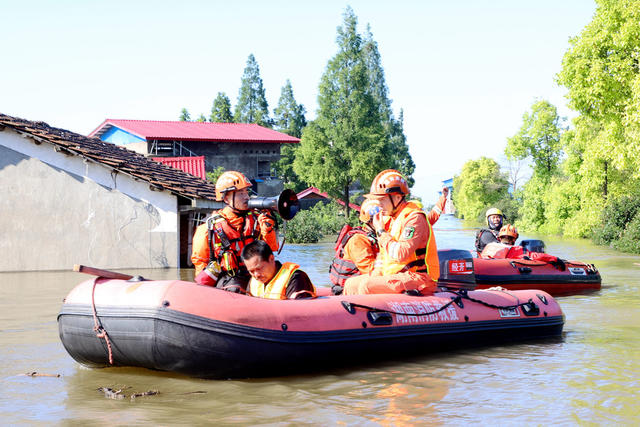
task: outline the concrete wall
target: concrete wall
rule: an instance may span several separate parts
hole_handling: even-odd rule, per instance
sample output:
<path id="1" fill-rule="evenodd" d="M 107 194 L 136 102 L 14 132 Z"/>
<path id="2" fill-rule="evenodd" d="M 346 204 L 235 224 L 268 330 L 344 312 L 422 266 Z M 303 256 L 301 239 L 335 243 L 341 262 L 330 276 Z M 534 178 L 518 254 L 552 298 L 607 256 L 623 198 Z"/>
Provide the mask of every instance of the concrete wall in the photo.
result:
<path id="1" fill-rule="evenodd" d="M 76 263 L 103 268 L 146 268 L 178 266 L 178 248 L 179 222 L 176 197 L 165 191 L 150 191 L 148 183 L 135 180 L 96 163 L 85 161 L 79 157 L 56 152 L 51 144 L 44 142 L 39 145 L 6 128 L 0 135 L 0 186 L 2 193 L 0 200 L 0 228 L 3 232 L 0 242 L 0 271 L 47 270 L 70 269 Z"/>

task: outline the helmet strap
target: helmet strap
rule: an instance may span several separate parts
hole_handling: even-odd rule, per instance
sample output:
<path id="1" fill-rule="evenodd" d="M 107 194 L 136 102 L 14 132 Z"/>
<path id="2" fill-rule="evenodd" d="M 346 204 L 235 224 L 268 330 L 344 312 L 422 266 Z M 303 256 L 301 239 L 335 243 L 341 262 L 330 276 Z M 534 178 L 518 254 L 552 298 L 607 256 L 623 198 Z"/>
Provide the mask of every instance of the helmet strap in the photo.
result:
<path id="1" fill-rule="evenodd" d="M 395 213 L 396 210 L 401 203 L 402 203 L 403 199 L 399 201 L 397 205 L 394 203 L 393 194 L 393 193 L 388 193 L 389 199 L 392 205 L 393 209 L 392 213 Z"/>

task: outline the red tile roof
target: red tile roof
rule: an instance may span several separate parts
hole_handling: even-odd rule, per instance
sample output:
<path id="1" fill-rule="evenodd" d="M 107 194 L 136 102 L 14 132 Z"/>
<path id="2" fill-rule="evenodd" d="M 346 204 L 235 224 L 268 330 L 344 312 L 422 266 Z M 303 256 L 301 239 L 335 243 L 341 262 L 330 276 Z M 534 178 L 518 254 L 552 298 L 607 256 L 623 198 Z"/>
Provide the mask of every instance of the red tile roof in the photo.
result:
<path id="1" fill-rule="evenodd" d="M 298 199 L 302 199 L 310 195 L 317 195 L 329 199 L 333 199 L 326 192 L 322 192 L 317 188 L 312 186 L 298 193 L 297 194 Z M 350 208 L 355 210 L 359 212 L 360 210 L 360 206 L 352 203 L 349 203 Z M 341 204 L 343 207 L 345 204 L 341 199 L 335 199 L 337 203 Z"/>
<path id="2" fill-rule="evenodd" d="M 191 157 L 154 157 L 152 160 L 175 168 L 196 176 L 203 179 L 206 179 L 205 162 L 205 156 L 193 156 Z"/>
<path id="3" fill-rule="evenodd" d="M 240 123 L 218 123 L 174 121 L 129 120 L 113 119 L 106 119 L 102 124 L 89 134 L 90 137 L 95 136 L 99 137 L 113 126 L 121 129 L 147 140 L 205 141 L 218 142 L 256 142 L 279 143 L 299 143 L 299 139 L 277 131 L 254 124 Z"/>
<path id="4" fill-rule="evenodd" d="M 0 113 L 0 130 L 6 127 L 24 136 L 33 140 L 38 144 L 45 141 L 55 146 L 56 150 L 69 155 L 75 155 L 128 175 L 135 179 L 149 182 L 152 187 L 158 189 L 165 189 L 170 192 L 191 199 L 215 200 L 215 189 L 214 184 L 182 171 L 159 163 L 147 158 L 143 155 L 108 142 L 102 141 L 96 138 L 90 138 L 64 129 L 54 128 L 43 122 L 34 122 L 6 115 Z"/>

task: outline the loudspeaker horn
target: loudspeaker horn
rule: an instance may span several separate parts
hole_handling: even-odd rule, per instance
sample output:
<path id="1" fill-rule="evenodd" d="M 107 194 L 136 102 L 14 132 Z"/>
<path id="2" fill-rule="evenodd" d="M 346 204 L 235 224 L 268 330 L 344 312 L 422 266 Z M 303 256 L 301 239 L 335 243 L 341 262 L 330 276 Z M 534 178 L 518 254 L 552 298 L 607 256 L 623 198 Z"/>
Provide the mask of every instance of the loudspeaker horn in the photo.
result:
<path id="1" fill-rule="evenodd" d="M 257 210 L 266 209 L 275 211 L 285 220 L 291 220 L 296 215 L 299 210 L 299 202 L 296 193 L 290 189 L 285 189 L 279 196 L 269 197 L 261 197 L 251 198 L 248 203 L 250 209 L 259 209 Z"/>

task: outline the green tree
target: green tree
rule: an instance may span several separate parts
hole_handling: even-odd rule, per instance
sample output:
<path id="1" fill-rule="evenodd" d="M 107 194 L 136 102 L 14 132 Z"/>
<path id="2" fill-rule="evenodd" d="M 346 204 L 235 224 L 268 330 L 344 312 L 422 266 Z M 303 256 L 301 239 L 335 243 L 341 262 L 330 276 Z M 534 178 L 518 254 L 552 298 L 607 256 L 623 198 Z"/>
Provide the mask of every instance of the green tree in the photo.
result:
<path id="1" fill-rule="evenodd" d="M 262 126 L 270 127 L 272 126 L 268 111 L 268 106 L 258 64 L 253 54 L 250 54 L 243 74 L 234 117 L 234 121 L 238 123 L 256 123 Z"/>
<path id="2" fill-rule="evenodd" d="M 225 171 L 224 167 L 220 166 L 217 166 L 213 171 L 207 172 L 206 173 L 207 180 L 215 184 L 218 179 Z"/>
<path id="3" fill-rule="evenodd" d="M 223 123 L 233 123 L 233 117 L 230 99 L 226 96 L 225 92 L 218 92 L 217 96 L 213 103 L 209 120 L 212 122 Z"/>
<path id="4" fill-rule="evenodd" d="M 532 161 L 533 174 L 530 180 L 524 185 L 522 195 L 522 205 L 519 211 L 519 217 L 518 226 L 524 230 L 539 230 L 551 221 L 551 216 L 547 205 L 551 198 L 549 193 L 551 189 L 552 179 L 560 174 L 559 166 L 563 151 L 563 119 L 558 116 L 556 107 L 544 100 L 533 103 L 530 111 L 526 112 L 523 116 L 523 124 L 517 134 L 508 139 L 505 151 L 508 160 L 513 161 L 528 159 Z M 555 185 L 559 185 L 559 181 L 554 181 Z M 561 213 L 556 208 L 555 213 Z"/>
<path id="5" fill-rule="evenodd" d="M 296 102 L 290 80 L 287 79 L 285 84 L 282 88 L 279 100 L 278 105 L 274 111 L 274 121 L 275 129 L 279 131 L 298 138 L 302 137 L 302 131 L 306 124 L 306 120 L 305 116 L 306 110 L 304 106 Z"/>
<path id="6" fill-rule="evenodd" d="M 196 120 L 196 122 L 204 123 L 207 122 L 207 119 L 205 115 L 201 113 L 199 117 Z"/>
<path id="7" fill-rule="evenodd" d="M 519 132 L 508 140 L 505 154 L 509 160 L 520 160 L 528 157 L 532 158 L 534 174 L 548 181 L 557 171 L 558 165 L 563 152 L 561 139 L 564 129 L 562 125 L 563 119 L 558 116 L 556 107 L 544 99 L 533 104 L 530 112 L 526 112 L 523 116 L 523 124 Z"/>
<path id="8" fill-rule="evenodd" d="M 389 134 L 384 129 L 380 115 L 380 107 L 371 93 L 369 75 L 362 44 L 362 38 L 356 31 L 357 19 L 352 9 L 348 7 L 343 15 L 344 21 L 337 31 L 338 52 L 328 63 L 320 82 L 318 100 L 319 107 L 317 119 L 309 124 L 304 130 L 294 163 L 294 170 L 301 178 L 333 196 L 349 202 L 349 188 L 357 179 L 362 183 L 369 183 L 378 172 L 391 166 Z M 345 202 L 345 213 L 348 218 L 349 205 Z"/>
<path id="9" fill-rule="evenodd" d="M 179 118 L 179 121 L 190 121 L 191 119 L 190 115 L 187 109 L 186 108 L 182 108 Z"/>
<path id="10" fill-rule="evenodd" d="M 391 167 L 401 172 L 407 178 L 410 188 L 415 183 L 412 175 L 415 169 L 415 165 L 410 154 L 404 133 L 403 112 L 401 108 L 399 118 L 395 119 L 391 105 L 392 103 L 388 96 L 388 87 L 386 83 L 385 75 L 377 43 L 374 39 L 368 24 L 363 40 L 363 51 L 369 79 L 369 91 L 377 103 L 379 108 L 379 113 L 385 130 L 388 134 L 391 146 L 391 158 L 392 162 Z"/>
<path id="11" fill-rule="evenodd" d="M 570 40 L 570 47 L 563 59 L 561 72 L 557 75 L 558 83 L 568 88 L 569 106 L 578 112 L 579 116 L 573 120 L 572 134 L 565 147 L 567 153 L 566 170 L 572 174 L 566 176 L 575 192 L 574 213 L 564 222 L 563 231 L 567 235 L 590 236 L 595 228 L 605 226 L 601 220 L 601 212 L 610 202 L 635 191 L 639 187 L 640 173 L 640 75 L 639 71 L 640 33 L 640 3 L 633 0 L 596 0 L 598 6 L 592 20 L 583 30 L 580 35 Z"/>
<path id="12" fill-rule="evenodd" d="M 467 161 L 463 166 L 461 174 L 454 177 L 454 186 L 455 190 L 452 195 L 453 201 L 459 216 L 467 220 L 475 221 L 482 220 L 487 208 L 492 207 L 500 207 L 499 203 L 504 200 L 510 198 L 508 191 L 508 181 L 505 175 L 501 172 L 498 164 L 495 160 L 485 157 L 481 157 L 480 159 Z"/>
<path id="13" fill-rule="evenodd" d="M 290 81 L 287 79 L 285 86 L 283 86 L 278 104 L 274 112 L 275 129 L 295 137 L 300 138 L 303 130 L 306 125 L 305 113 L 306 111 L 303 105 L 296 102 Z M 293 164 L 298 144 L 282 144 L 280 150 L 281 158 L 275 165 L 278 177 L 282 179 L 286 188 L 290 188 L 297 192 L 301 191 L 307 187 L 306 183 L 300 179 L 293 169 Z"/>

